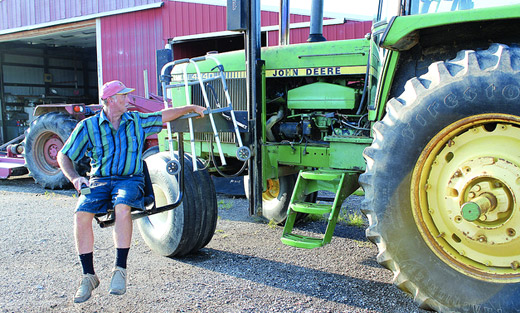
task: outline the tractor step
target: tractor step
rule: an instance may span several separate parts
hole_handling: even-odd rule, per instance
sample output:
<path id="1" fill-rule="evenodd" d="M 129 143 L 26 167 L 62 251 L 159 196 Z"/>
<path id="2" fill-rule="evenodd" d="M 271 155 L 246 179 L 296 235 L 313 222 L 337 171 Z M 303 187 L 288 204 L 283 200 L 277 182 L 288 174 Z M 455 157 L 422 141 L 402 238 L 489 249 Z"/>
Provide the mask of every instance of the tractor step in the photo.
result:
<path id="1" fill-rule="evenodd" d="M 320 238 L 309 237 L 300 235 L 292 234 L 286 234 L 288 235 L 284 235 L 281 239 L 282 243 L 283 243 L 290 246 L 301 248 L 311 249 L 320 247 L 324 245 L 323 240 Z"/>
<path id="2" fill-rule="evenodd" d="M 336 180 L 340 179 L 342 174 L 340 173 L 323 172 L 317 171 L 308 171 L 306 172 L 301 172 L 300 174 L 303 179 L 310 180 L 316 180 L 329 181 Z"/>
<path id="3" fill-rule="evenodd" d="M 312 214 L 316 214 L 321 215 L 332 212 L 332 205 L 322 204 L 313 203 L 307 202 L 296 202 L 291 205 L 291 209 L 297 212 Z"/>
<path id="4" fill-rule="evenodd" d="M 357 178 L 358 174 L 352 172 L 315 170 L 313 171 L 300 171 L 290 202 L 287 216 L 281 240 L 284 244 L 296 247 L 310 249 L 323 246 L 330 242 L 332 237 L 342 203 L 348 196 L 358 188 Z M 329 213 L 327 228 L 322 238 L 310 237 L 292 233 L 296 219 L 297 213 L 303 213 L 323 215 Z M 335 194 L 332 205 L 304 202 L 306 195 L 322 190 L 327 191 Z"/>

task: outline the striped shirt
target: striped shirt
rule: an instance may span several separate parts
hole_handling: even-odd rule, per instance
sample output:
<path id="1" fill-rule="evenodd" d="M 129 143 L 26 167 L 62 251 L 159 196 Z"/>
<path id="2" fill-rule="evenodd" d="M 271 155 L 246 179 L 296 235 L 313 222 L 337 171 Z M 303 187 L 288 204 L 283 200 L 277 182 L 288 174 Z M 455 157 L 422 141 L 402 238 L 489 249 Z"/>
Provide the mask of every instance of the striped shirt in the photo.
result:
<path id="1" fill-rule="evenodd" d="M 99 113 L 79 122 L 62 148 L 61 152 L 66 155 L 74 162 L 76 162 L 86 155 L 91 158 L 91 169 L 90 176 L 99 176 L 104 177 L 116 175 L 123 176 L 143 173 L 142 151 L 144 146 L 145 138 L 162 130 L 162 112 L 149 113 L 131 112 L 126 112 L 122 115 L 119 127 L 116 132 L 103 110 Z"/>

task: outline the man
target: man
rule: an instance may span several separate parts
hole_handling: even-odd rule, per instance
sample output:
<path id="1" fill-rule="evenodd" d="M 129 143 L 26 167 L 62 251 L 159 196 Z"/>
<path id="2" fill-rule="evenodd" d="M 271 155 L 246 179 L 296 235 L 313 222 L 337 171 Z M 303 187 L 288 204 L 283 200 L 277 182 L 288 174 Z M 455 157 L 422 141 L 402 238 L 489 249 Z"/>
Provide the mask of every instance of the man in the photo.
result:
<path id="1" fill-rule="evenodd" d="M 110 207 L 115 213 L 115 224 L 113 234 L 116 251 L 116 258 L 109 291 L 110 294 L 120 295 L 126 293 L 126 262 L 131 242 L 132 230 L 131 208 L 144 209 L 143 192 L 144 182 L 142 152 L 146 136 L 162 131 L 162 123 L 171 121 L 185 114 L 194 112 L 203 117 L 205 108 L 194 105 L 166 109 L 152 113 L 127 112 L 128 101 L 127 94 L 135 90 L 125 86 L 122 82 L 116 80 L 105 83 L 102 88 L 102 97 L 103 109 L 97 114 L 79 122 L 58 155 L 58 162 L 64 174 L 79 192 L 83 185 L 90 186 L 90 194 L 83 194 L 79 197 L 74 218 L 74 233 L 77 250 L 83 270 L 83 278 L 74 298 L 74 302 L 79 303 L 89 299 L 93 290 L 100 284 L 93 266 L 93 248 L 94 240 L 92 223 L 95 213 L 105 213 Z M 73 163 L 83 157 L 86 153 L 91 159 L 90 181 L 80 176 L 74 168 Z"/>

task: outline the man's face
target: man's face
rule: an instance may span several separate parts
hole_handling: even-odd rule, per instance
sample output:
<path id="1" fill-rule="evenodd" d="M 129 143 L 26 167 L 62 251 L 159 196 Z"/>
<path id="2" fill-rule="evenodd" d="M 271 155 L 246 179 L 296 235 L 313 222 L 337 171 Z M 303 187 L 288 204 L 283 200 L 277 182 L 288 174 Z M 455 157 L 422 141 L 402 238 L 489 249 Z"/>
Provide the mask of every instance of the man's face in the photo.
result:
<path id="1" fill-rule="evenodd" d="M 111 109 L 115 112 L 117 112 L 121 114 L 125 113 L 127 111 L 128 99 L 127 94 L 118 94 L 113 98 L 112 99 L 112 105 Z"/>

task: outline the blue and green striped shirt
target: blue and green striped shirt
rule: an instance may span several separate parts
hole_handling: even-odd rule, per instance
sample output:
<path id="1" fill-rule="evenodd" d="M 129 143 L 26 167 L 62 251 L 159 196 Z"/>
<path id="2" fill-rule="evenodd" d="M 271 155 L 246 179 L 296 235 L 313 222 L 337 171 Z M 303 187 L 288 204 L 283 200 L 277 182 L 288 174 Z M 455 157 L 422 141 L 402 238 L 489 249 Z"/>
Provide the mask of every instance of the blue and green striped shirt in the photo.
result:
<path id="1" fill-rule="evenodd" d="M 151 113 L 127 112 L 122 115 L 120 125 L 117 131 L 111 125 L 103 110 L 101 112 L 84 120 L 80 121 L 60 151 L 66 155 L 74 162 L 76 162 L 86 155 L 91 158 L 91 176 L 101 176 L 103 177 L 115 175 L 123 176 L 128 175 L 139 174 L 143 172 L 142 151 L 144 146 L 145 138 L 162 130 L 162 112 L 157 112 Z"/>

